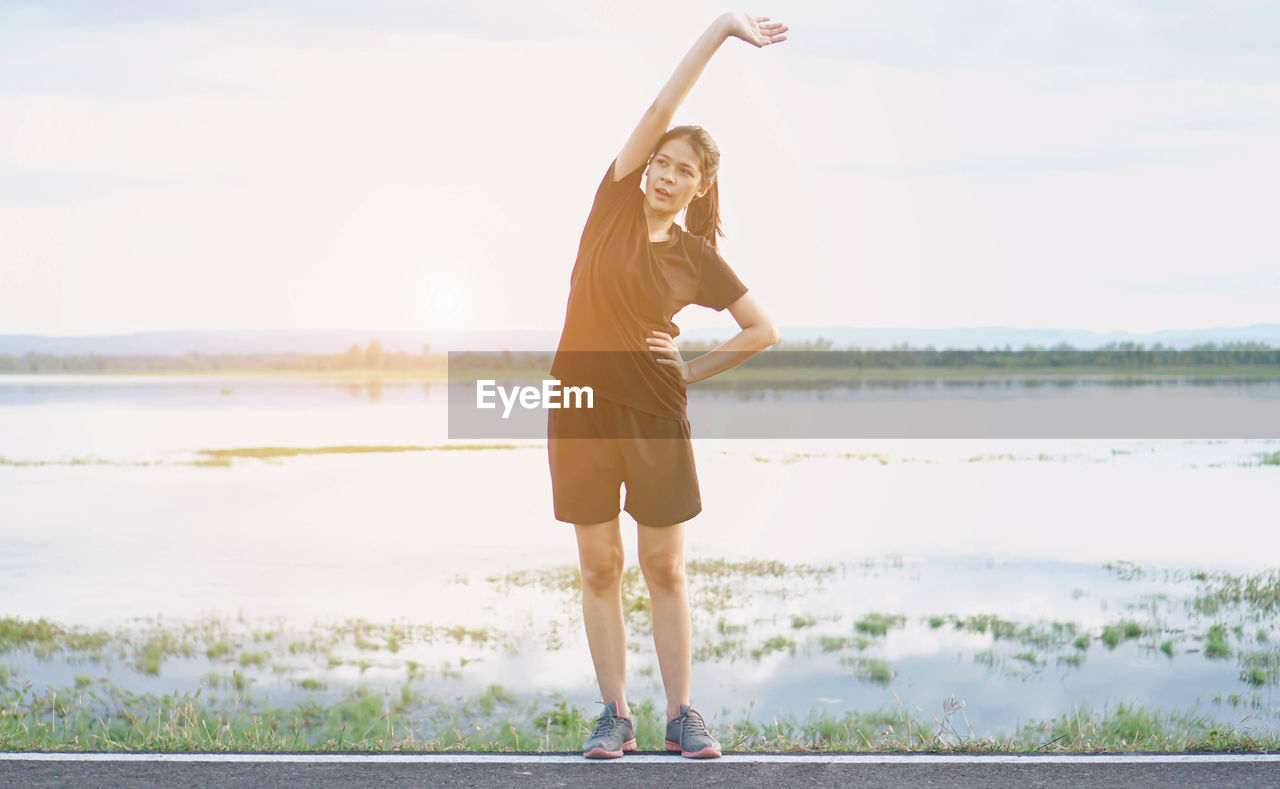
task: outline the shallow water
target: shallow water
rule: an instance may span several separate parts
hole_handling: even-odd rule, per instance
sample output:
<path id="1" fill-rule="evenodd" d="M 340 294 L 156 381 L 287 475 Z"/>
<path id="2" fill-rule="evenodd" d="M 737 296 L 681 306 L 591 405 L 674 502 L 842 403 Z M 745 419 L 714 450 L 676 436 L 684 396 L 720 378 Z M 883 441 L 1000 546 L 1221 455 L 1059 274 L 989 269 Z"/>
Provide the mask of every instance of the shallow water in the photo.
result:
<path id="1" fill-rule="evenodd" d="M 742 648 L 694 664 L 694 698 L 703 709 L 754 715 L 871 709 L 897 701 L 938 715 L 943 697 L 961 697 L 979 734 L 1068 711 L 1076 701 L 1097 706 L 1136 699 L 1162 709 L 1191 709 L 1235 724 L 1260 710 L 1213 701 L 1235 692 L 1256 700 L 1271 724 L 1273 679 L 1258 687 L 1242 681 L 1236 658 L 1208 659 L 1199 649 L 1208 624 L 1247 622 L 1246 638 L 1231 635 L 1232 654 L 1271 647 L 1254 636 L 1275 617 L 1241 609 L 1198 617 L 1185 608 L 1199 587 L 1191 578 L 1163 579 L 1159 569 L 1254 572 L 1275 567 L 1280 544 L 1270 513 L 1280 467 L 1256 462 L 1280 449 L 1280 440 L 793 440 L 699 440 L 695 447 L 705 510 L 687 526 L 690 559 L 768 560 L 834 567 L 823 578 L 735 576 L 715 603 L 697 604 L 711 580 L 690 576 L 695 600 L 695 646 L 740 639 Z M 172 624 L 205 616 L 281 618 L 298 634 L 347 618 L 465 626 L 511 634 L 515 651 L 474 643 L 417 643 L 393 653 L 337 647 L 350 662 L 329 669 L 317 655 L 272 658 L 294 672 L 245 668 L 255 689 L 281 699 L 302 697 L 298 677 L 323 677 L 334 694 L 345 684 L 405 682 L 408 659 L 429 668 L 415 683 L 443 696 L 472 694 L 495 682 L 523 696 L 564 694 L 585 707 L 597 695 L 572 591 L 536 584 L 505 589 L 485 578 L 577 562 L 572 528 L 552 518 L 545 447 L 303 456 L 276 460 L 236 459 L 227 468 L 193 466 L 198 450 L 233 447 L 445 444 L 443 388 L 423 384 L 341 385 L 270 379 L 12 378 L 0 384 L 0 616 L 136 629 L 135 617 L 161 615 Z M 1067 620 L 1095 637 L 1079 665 L 1057 660 L 1075 651 L 1068 643 L 1019 659 L 1030 647 L 926 618 L 991 614 L 1024 625 Z M 123 658 L 88 665 L 126 687 L 170 691 L 231 667 L 201 656 L 167 659 L 158 677 L 143 676 Z M 86 664 L 10 650 L 0 660 L 36 682 L 68 683 Z M 904 616 L 906 622 L 864 646 L 824 651 L 819 637 L 853 637 L 854 622 L 872 612 Z M 651 642 L 642 623 L 633 630 L 632 693 L 660 699 Z M 1103 626 L 1134 617 L 1160 632 L 1107 649 L 1096 639 Z M 885 659 L 893 676 L 883 683 L 858 675 L 856 659 Z M 1102 564 L 1122 560 L 1154 570 L 1125 579 Z M 622 532 L 630 566 L 635 564 L 635 529 L 624 515 Z M 751 655 L 776 636 L 796 643 L 768 654 Z M 721 618 L 746 629 L 727 638 L 716 629 Z M 1155 648 L 1165 638 L 1177 639 L 1173 658 Z M 791 616 L 818 620 L 794 628 Z M 235 653 L 264 647 L 243 641 Z"/>

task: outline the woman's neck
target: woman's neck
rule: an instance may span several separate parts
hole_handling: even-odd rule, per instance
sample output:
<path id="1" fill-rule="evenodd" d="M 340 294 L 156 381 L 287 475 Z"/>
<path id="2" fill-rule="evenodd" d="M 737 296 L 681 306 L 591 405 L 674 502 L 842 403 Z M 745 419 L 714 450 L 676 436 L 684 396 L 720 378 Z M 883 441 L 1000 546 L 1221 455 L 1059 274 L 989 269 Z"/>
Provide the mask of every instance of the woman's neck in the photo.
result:
<path id="1" fill-rule="evenodd" d="M 673 230 L 675 214 L 660 214 L 653 211 L 646 203 L 645 208 L 645 215 L 649 240 L 653 242 L 669 240 Z"/>

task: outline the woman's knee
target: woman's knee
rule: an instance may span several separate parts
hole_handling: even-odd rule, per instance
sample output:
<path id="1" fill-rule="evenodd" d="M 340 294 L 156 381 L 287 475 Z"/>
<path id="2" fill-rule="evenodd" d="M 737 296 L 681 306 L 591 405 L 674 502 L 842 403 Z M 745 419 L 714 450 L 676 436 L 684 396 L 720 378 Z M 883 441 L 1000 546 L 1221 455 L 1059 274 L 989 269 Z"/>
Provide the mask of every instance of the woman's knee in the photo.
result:
<path id="1" fill-rule="evenodd" d="M 662 551 L 651 551 L 640 555 L 640 565 L 648 585 L 653 588 L 669 591 L 677 591 L 682 588 L 685 582 L 685 564 L 682 552 Z"/>
<path id="2" fill-rule="evenodd" d="M 615 548 L 598 548 L 580 553 L 580 565 L 583 591 L 595 595 L 608 594 L 620 589 L 624 563 L 623 551 L 620 546 Z"/>
<path id="3" fill-rule="evenodd" d="M 620 588 L 624 562 L 623 546 L 617 516 L 609 521 L 591 525 L 576 525 L 576 530 L 583 592 L 594 595 L 616 593 Z"/>

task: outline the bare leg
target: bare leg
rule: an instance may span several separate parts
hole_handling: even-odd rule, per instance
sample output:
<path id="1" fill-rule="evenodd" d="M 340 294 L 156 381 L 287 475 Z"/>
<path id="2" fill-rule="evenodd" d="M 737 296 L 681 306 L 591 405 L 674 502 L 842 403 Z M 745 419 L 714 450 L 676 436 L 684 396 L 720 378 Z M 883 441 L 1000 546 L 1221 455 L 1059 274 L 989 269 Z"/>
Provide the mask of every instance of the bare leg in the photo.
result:
<path id="1" fill-rule="evenodd" d="M 618 516 L 612 520 L 594 525 L 575 525 L 578 545 L 582 580 L 582 603 L 585 629 L 604 703 L 616 701 L 619 716 L 631 716 L 625 697 L 626 636 L 621 597 L 621 581 L 624 559 Z"/>
<path id="2" fill-rule="evenodd" d="M 638 548 L 640 565 L 648 586 L 652 605 L 653 634 L 667 699 L 666 719 L 678 717 L 680 704 L 689 704 L 691 677 L 691 620 L 684 561 L 684 523 L 671 526 L 653 527 L 638 524 Z"/>

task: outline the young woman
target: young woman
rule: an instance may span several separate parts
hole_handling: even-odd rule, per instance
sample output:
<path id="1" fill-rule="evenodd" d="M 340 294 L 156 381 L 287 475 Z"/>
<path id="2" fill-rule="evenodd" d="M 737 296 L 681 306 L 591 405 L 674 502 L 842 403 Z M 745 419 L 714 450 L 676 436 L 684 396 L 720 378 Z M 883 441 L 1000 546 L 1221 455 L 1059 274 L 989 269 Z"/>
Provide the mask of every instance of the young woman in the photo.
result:
<path id="1" fill-rule="evenodd" d="M 783 41 L 788 27 L 765 18 L 732 12 L 717 18 L 690 49 L 646 112 L 601 180 L 581 240 L 572 276 L 564 326 L 551 373 L 566 386 L 591 386 L 594 407 L 548 410 L 548 449 L 556 519 L 575 525 L 582 580 L 582 604 L 587 637 L 605 707 L 583 749 L 588 758 L 615 758 L 636 747 L 633 722 L 625 695 L 625 627 L 620 593 L 624 561 L 619 522 L 620 486 L 626 485 L 625 510 L 637 520 L 639 561 L 650 595 L 654 639 L 667 699 L 666 749 L 693 758 L 720 757 L 720 747 L 690 703 L 691 628 L 684 559 L 684 524 L 702 510 L 686 412 L 686 386 L 733 367 L 778 340 L 769 317 L 717 251 L 719 150 L 708 134 L 696 125 L 667 129 L 678 108 L 719 46 L 730 37 L 761 47 Z M 680 331 L 671 318 L 690 303 L 730 311 L 741 331 L 712 352 L 685 363 L 673 339 Z M 674 222 L 683 210 L 687 232 Z"/>

